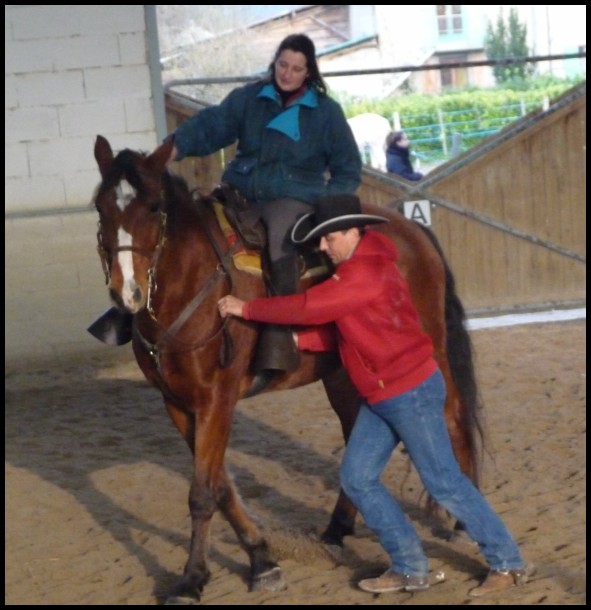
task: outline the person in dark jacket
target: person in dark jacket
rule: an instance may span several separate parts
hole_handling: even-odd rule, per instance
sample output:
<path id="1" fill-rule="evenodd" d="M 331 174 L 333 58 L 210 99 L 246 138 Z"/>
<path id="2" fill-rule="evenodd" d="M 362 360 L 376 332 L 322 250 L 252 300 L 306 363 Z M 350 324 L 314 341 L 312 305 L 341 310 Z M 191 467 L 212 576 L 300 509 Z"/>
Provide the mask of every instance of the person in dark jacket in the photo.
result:
<path id="1" fill-rule="evenodd" d="M 490 565 L 490 572 L 484 582 L 470 591 L 470 596 L 479 597 L 525 583 L 534 567 L 524 562 L 519 548 L 504 523 L 461 469 L 454 454 L 444 416 L 445 382 L 435 359 L 432 341 L 422 327 L 407 284 L 397 265 L 398 253 L 395 244 L 383 234 L 365 226 L 386 221 L 383 217 L 362 214 L 359 199 L 351 195 L 326 197 L 317 203 L 315 213 L 298 220 L 292 232 L 292 239 L 299 243 L 316 239 L 337 268 L 332 277 L 300 294 L 242 301 L 228 294 L 217 302 L 220 315 L 281 324 L 313 325 L 297 335 L 300 350 L 325 351 L 331 348 L 330 336 L 334 338 L 344 366 L 362 398 L 360 410 L 347 444 L 341 467 L 341 484 L 344 491 L 359 510 L 366 524 L 378 537 L 391 562 L 391 567 L 379 577 L 359 581 L 360 589 L 372 593 L 425 591 L 430 585 L 428 561 L 416 530 L 381 480 L 381 475 L 392 453 L 399 444 L 403 443 L 429 494 L 463 525 Z"/>
<path id="2" fill-rule="evenodd" d="M 416 181 L 423 178 L 423 173 L 414 171 L 410 159 L 410 142 L 405 131 L 393 131 L 386 137 L 386 166 L 388 172 L 397 174 L 408 180 Z"/>
<path id="3" fill-rule="evenodd" d="M 361 182 L 361 158 L 353 135 L 340 105 L 327 95 L 327 88 L 319 71 L 313 41 L 304 34 L 291 34 L 282 41 L 276 51 L 265 79 L 234 89 L 219 105 L 206 108 L 176 129 L 171 160 L 180 160 L 187 156 L 201 156 L 210 154 L 237 142 L 236 157 L 227 165 L 221 180 L 237 189 L 247 200 L 266 226 L 268 234 L 268 251 L 270 267 L 270 293 L 277 296 L 297 292 L 299 278 L 296 248 L 290 238 L 290 232 L 297 218 L 313 210 L 315 202 L 320 198 L 333 193 L 355 193 Z M 269 371 L 266 382 L 279 371 L 293 371 L 299 363 L 299 355 L 288 328 L 268 325 L 262 332 L 257 351 L 256 371 Z"/>

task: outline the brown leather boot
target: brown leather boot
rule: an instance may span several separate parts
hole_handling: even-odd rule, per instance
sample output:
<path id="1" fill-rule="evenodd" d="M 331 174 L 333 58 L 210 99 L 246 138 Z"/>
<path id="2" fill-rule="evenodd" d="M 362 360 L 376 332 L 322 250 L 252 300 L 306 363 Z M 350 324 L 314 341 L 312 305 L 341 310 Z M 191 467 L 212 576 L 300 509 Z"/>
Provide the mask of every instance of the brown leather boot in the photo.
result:
<path id="1" fill-rule="evenodd" d="M 513 587 L 522 585 L 528 582 L 530 576 L 535 573 L 535 567 L 531 564 L 526 564 L 523 569 L 503 570 L 490 570 L 484 581 L 478 586 L 469 591 L 469 595 L 473 597 L 482 597 L 487 595 L 504 591 Z"/>
<path id="2" fill-rule="evenodd" d="M 359 581 L 358 587 L 364 591 L 374 593 L 384 593 L 402 591 L 411 592 L 428 590 L 429 586 L 429 576 L 424 576 L 418 577 L 396 573 L 391 570 L 387 570 L 384 574 L 376 578 L 370 578 Z"/>

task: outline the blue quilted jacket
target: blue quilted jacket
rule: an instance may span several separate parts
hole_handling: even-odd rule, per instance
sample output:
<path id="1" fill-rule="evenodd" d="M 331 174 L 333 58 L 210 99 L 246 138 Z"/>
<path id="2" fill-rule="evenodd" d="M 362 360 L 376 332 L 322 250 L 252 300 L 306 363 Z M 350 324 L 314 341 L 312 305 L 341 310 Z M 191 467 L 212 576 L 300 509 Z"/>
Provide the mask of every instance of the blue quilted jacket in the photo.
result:
<path id="1" fill-rule="evenodd" d="M 222 180 L 238 189 L 248 200 L 267 201 L 287 197 L 313 203 L 317 198 L 336 193 L 355 193 L 361 181 L 361 158 L 351 130 L 340 105 L 330 98 L 309 89 L 286 108 L 282 109 L 281 100 L 271 83 L 257 82 L 236 88 L 219 105 L 208 107 L 178 127 L 174 135 L 179 160 L 187 156 L 202 156 L 210 154 L 237 142 L 237 155 L 225 169 Z"/>

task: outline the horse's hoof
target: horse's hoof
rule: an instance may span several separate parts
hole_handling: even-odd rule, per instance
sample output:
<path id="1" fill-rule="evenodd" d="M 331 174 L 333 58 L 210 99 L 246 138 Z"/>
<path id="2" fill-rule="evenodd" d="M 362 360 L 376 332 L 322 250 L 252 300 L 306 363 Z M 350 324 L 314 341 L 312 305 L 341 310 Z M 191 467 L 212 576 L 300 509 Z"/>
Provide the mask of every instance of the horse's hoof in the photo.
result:
<path id="1" fill-rule="evenodd" d="M 166 599 L 163 605 L 200 605 L 201 591 L 197 592 L 191 588 L 177 587 Z"/>
<path id="2" fill-rule="evenodd" d="M 354 533 L 354 527 L 336 522 L 335 523 L 331 522 L 325 531 L 321 534 L 320 539 L 323 544 L 333 546 L 344 548 L 344 540 L 345 536 L 352 536 Z"/>
<path id="3" fill-rule="evenodd" d="M 188 595 L 174 595 L 167 598 L 164 605 L 199 605 L 200 603 L 199 599 Z"/>
<path id="4" fill-rule="evenodd" d="M 325 552 L 330 558 L 332 560 L 340 564 L 344 562 L 345 550 L 343 544 L 330 544 L 324 543 L 322 548 Z"/>
<path id="5" fill-rule="evenodd" d="M 341 535 L 340 537 L 328 535 L 325 532 L 320 538 L 321 543 L 327 546 L 332 547 L 338 547 L 343 548 L 344 546 L 343 538 Z"/>
<path id="6" fill-rule="evenodd" d="M 278 592 L 286 589 L 287 585 L 283 579 L 281 568 L 277 566 L 253 578 L 250 589 L 251 592 L 258 591 Z"/>

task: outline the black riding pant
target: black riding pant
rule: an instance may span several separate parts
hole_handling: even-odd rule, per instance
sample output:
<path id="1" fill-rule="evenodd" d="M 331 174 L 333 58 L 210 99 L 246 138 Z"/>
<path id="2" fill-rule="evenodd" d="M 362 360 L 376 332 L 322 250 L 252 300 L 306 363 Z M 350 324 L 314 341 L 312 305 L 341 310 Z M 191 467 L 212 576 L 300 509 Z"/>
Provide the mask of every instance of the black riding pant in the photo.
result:
<path id="1" fill-rule="evenodd" d="M 261 219 L 266 226 L 268 243 L 267 249 L 269 268 L 269 291 L 271 295 L 286 295 L 296 293 L 298 286 L 299 276 L 297 251 L 296 246 L 291 239 L 291 231 L 297 220 L 302 216 L 313 211 L 313 205 L 299 200 L 285 198 L 264 203 L 255 204 L 259 210 Z"/>

